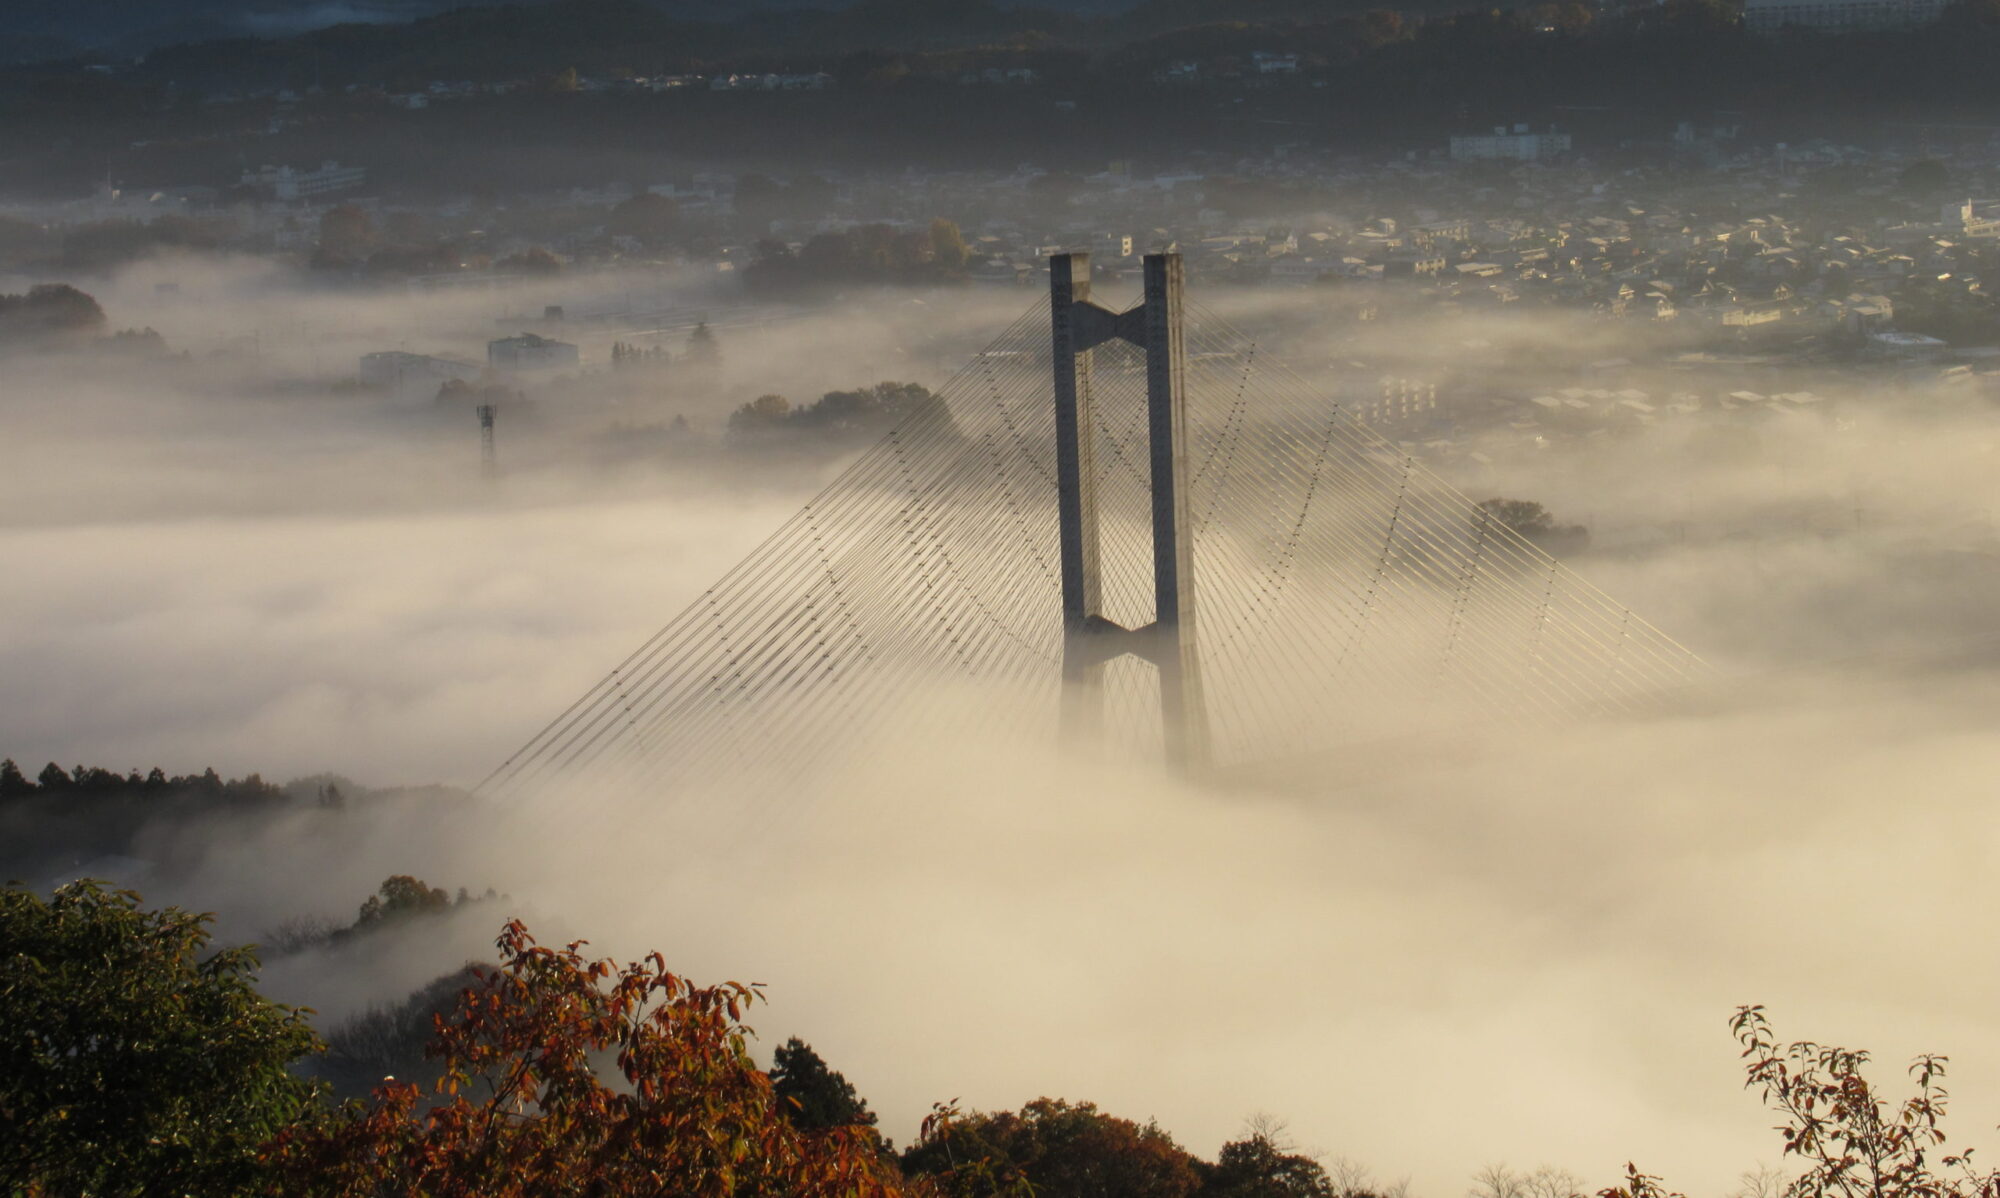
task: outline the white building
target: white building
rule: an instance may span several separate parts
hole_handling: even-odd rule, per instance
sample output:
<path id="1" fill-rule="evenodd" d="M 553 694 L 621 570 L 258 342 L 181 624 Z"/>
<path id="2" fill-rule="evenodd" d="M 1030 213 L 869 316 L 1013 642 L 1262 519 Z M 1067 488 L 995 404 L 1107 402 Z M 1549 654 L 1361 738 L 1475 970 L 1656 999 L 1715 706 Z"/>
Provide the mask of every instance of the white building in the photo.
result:
<path id="1" fill-rule="evenodd" d="M 1539 134 L 1530 132 L 1526 124 L 1516 124 L 1511 132 L 1504 126 L 1496 126 L 1491 134 L 1451 136 L 1449 156 L 1454 161 L 1544 161 L 1572 150 L 1572 140 L 1569 134 L 1551 131 Z"/>
<path id="2" fill-rule="evenodd" d="M 366 167 L 342 166 L 334 160 L 328 160 L 316 171 L 301 171 L 288 166 L 266 166 L 244 173 L 240 181 L 243 186 L 265 191 L 278 201 L 287 202 L 313 198 L 361 186 L 366 177 Z"/>
<path id="3" fill-rule="evenodd" d="M 1837 32 L 1907 28 L 1929 24 L 1937 20 L 1946 6 L 1946 0 L 1745 0 L 1744 19 L 1746 28 L 1754 32 L 1773 32 L 1788 25 Z"/>
<path id="4" fill-rule="evenodd" d="M 580 354 L 577 346 L 529 333 L 523 333 L 513 337 L 493 341 L 488 344 L 488 362 L 494 369 L 511 370 L 535 370 L 574 367 L 580 364 Z"/>
<path id="5" fill-rule="evenodd" d="M 1973 200 L 1966 200 L 1944 205 L 1941 214 L 1940 227 L 1952 235 L 1963 238 L 1989 238 L 2000 237 L 2000 219 L 1977 212 Z"/>
<path id="6" fill-rule="evenodd" d="M 1252 52 L 1252 64 L 1257 73 L 1264 75 L 1283 74 L 1298 74 L 1300 64 L 1299 57 L 1296 53 L 1283 53 L 1264 51 Z"/>

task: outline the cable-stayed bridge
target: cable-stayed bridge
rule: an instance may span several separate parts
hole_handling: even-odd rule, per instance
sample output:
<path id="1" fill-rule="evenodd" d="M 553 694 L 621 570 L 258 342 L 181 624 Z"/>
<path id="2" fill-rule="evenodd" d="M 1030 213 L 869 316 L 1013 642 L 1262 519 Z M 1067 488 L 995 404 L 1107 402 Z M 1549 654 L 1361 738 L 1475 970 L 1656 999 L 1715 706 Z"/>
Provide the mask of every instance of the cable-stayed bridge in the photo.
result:
<path id="1" fill-rule="evenodd" d="M 1148 257 L 1144 302 L 1122 313 L 1092 304 L 1086 255 L 1053 258 L 1050 292 L 754 551 L 536 735 L 481 785 L 488 792 L 519 792 L 586 779 L 635 779 L 649 788 L 694 788 L 740 771 L 807 772 L 864 733 L 922 709 L 943 684 L 972 688 L 980 727 L 1106 738 L 1204 773 L 1410 737 L 1468 722 L 1551 721 L 1638 705 L 1700 669 L 1695 655 L 1502 524 L 1183 294 L 1178 255 Z"/>

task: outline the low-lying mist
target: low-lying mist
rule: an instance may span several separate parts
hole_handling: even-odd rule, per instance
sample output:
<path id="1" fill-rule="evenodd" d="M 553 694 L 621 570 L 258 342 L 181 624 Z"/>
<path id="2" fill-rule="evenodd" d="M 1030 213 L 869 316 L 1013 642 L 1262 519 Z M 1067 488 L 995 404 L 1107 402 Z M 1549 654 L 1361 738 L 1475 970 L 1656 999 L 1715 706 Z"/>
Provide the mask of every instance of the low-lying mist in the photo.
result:
<path id="1" fill-rule="evenodd" d="M 662 951 L 677 971 L 768 984 L 764 1045 L 798 1033 L 855 1082 L 901 1142 L 934 1100 L 995 1109 L 1058 1094 L 1161 1125 L 1206 1154 L 1258 1110 L 1286 1117 L 1299 1141 L 1449 1196 L 1484 1162 L 1555 1163 L 1607 1185 L 1629 1159 L 1691 1194 L 1721 1194 L 1779 1146 L 1741 1077 L 1724 1021 L 1738 1002 L 1767 1003 L 1783 1033 L 1875 1048 L 1885 1077 L 1924 1048 L 1952 1053 L 1958 1136 L 1973 1143 L 2000 1118 L 2000 1051 L 1985 1030 L 2000 971 L 1983 963 L 2000 751 L 1984 724 L 2000 691 L 1986 613 L 1997 586 L 1992 413 L 1983 398 L 1936 386 L 1882 394 L 1812 378 L 1827 413 L 1757 420 L 1702 411 L 1601 436 L 1484 432 L 1438 464 L 1473 496 L 1529 498 L 1590 529 L 1592 547 L 1568 564 L 1706 657 L 1717 679 L 1653 713 L 1550 730 L 1477 731 L 1386 774 L 1193 787 L 1149 765 L 1068 758 L 1049 745 L 904 729 L 861 731 L 845 764 L 783 793 L 609 794 L 578 807 L 380 800 L 335 813 L 315 808 L 213 838 L 198 869 L 148 887 L 148 898 L 218 910 L 226 934 L 252 937 L 294 914 L 345 917 L 389 873 L 512 896 L 467 907 L 423 935 L 282 956 L 265 967 L 266 989 L 335 1019 L 404 993 L 486 951 L 501 919 L 519 913 L 547 942 L 586 936 L 605 954 Z M 485 478 L 470 416 L 338 385 L 361 353 L 397 347 L 478 357 L 507 317 L 563 303 L 568 321 L 648 285 L 659 310 L 724 311 L 707 281 L 565 280 L 539 292 L 393 298 L 303 292 L 255 267 L 151 264 L 94 290 L 116 327 L 149 325 L 190 356 L 139 363 L 64 355 L 0 359 L 0 560 L 1 749 L 32 772 L 45 760 L 469 786 L 767 534 L 841 464 L 832 456 L 759 468 L 706 450 L 678 456 L 606 450 L 679 414 L 715 438 L 732 407 L 767 391 L 799 398 L 889 378 L 935 385 L 1034 298 L 1027 292 L 868 296 L 734 332 L 719 318 L 720 372 L 569 411 L 555 386 L 499 432 L 500 476 Z M 1217 305 L 1241 328 L 1282 322 L 1284 348 L 1460 366 L 1504 343 L 1533 360 L 1527 322 L 1448 317 L 1361 328 L 1349 300 L 1305 292 L 1247 294 Z M 1543 389 L 1573 386 L 1576 350 L 1550 331 Z M 1795 386 L 1760 366 L 1758 392 Z"/>

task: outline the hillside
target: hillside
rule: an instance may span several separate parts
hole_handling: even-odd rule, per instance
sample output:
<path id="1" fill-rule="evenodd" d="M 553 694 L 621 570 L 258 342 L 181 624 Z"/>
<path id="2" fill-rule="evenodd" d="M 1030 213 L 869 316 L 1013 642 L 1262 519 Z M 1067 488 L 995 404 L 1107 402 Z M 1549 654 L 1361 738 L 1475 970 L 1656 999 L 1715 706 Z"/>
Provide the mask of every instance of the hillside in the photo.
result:
<path id="1" fill-rule="evenodd" d="M 728 50 L 867 47 L 894 49 L 1039 33 L 1084 42 L 1153 34 L 1199 24 L 1327 21 L 1383 5 L 1360 0 L 634 0 L 640 39 L 656 28 L 720 27 Z M 544 41 L 550 28 L 597 25 L 601 6 L 584 0 L 98 0 L 18 0 L 0 12 L 0 62 L 22 62 L 78 56 L 132 57 L 187 44 L 300 39 L 312 47 L 390 43 L 412 30 L 509 30 L 522 41 Z M 1385 6 L 1411 12 L 1447 11 L 1446 0 L 1420 0 Z"/>

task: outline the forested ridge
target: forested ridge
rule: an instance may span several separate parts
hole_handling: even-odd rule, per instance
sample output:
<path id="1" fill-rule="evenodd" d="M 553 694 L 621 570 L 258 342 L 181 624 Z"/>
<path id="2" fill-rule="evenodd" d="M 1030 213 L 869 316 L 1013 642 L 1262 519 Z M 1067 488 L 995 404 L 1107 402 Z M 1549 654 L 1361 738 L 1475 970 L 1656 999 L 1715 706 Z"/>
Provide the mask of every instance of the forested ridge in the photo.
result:
<path id="1" fill-rule="evenodd" d="M 1624 13 L 1561 0 L 1484 7 L 1450 0 L 1410 4 L 1256 0 L 1149 0 L 1125 12 L 1092 14 L 974 0 L 865 0 L 848 8 L 695 21 L 641 0 L 565 0 L 552 4 L 461 7 L 406 22 L 347 24 L 285 36 L 188 39 L 112 65 L 111 74 L 77 74 L 78 59 L 44 59 L 23 51 L 0 76 L 0 102 L 18 116 L 48 115 L 82 106 L 97 112 L 168 111 L 218 91 L 420 89 L 437 80 L 521 84 L 533 107 L 561 104 L 579 76 L 603 80 L 677 72 L 825 71 L 850 98 L 814 95 L 796 106 L 849 112 L 866 95 L 887 94 L 911 106 L 910 117 L 939 106 L 966 121 L 983 105 L 1016 110 L 1016 100 L 958 87 L 966 74 L 990 67 L 1030 67 L 1036 79 L 1024 98 L 1088 101 L 1115 122 L 1119 92 L 1157 92 L 1167 66 L 1194 61 L 1202 86 L 1260 85 L 1246 102 L 1320 122 L 1353 108 L 1421 123 L 1444 116 L 1478 128 L 1491 116 L 1538 115 L 1549 105 L 1597 105 L 1648 113 L 1704 114 L 1715 109 L 1747 109 L 1764 119 L 1789 113 L 1866 114 L 1892 120 L 1917 111 L 1968 112 L 1993 95 L 1994 81 L 1983 67 L 2000 41 L 2000 7 L 1991 0 L 1959 0 L 1931 27 L 1836 35 L 1794 30 L 1774 38 L 1748 32 L 1731 0 L 1677 0 Z M 734 96 L 720 109 L 697 95 L 677 95 L 669 111 L 700 125 L 758 110 Z M 1298 54 L 1298 73 L 1262 79 L 1246 58 L 1259 50 Z"/>
<path id="2" fill-rule="evenodd" d="M 146 906 L 138 894 L 83 880 L 45 894 L 11 883 L 0 895 L 0 1128 L 0 1190 L 22 1196 L 158 1194 L 359 1196 L 392 1193 L 534 1198 L 560 1193 L 623 1195 L 1119 1196 L 1123 1198 L 1401 1198 L 1403 1183 L 1381 1183 L 1353 1160 L 1298 1150 L 1277 1120 L 1257 1116 L 1209 1159 L 1186 1150 L 1168 1130 L 1073 1100 L 1039 1097 L 1014 1110 L 971 1111 L 940 1100 L 906 1149 L 887 1140 L 860 1089 L 798 1036 L 785 1038 L 761 1067 L 748 1015 L 767 999 L 760 986 L 698 983 L 672 971 L 658 952 L 632 963 L 590 957 L 583 943 L 545 947 L 516 919 L 495 940 L 495 960 L 450 971 L 406 999 L 344 1022 L 323 1041 L 306 1011 L 259 995 L 255 947 L 212 944 L 209 915 Z M 1898 1101 L 1874 1086 L 1865 1051 L 1778 1039 L 1761 1007 L 1742 1006 L 1730 1021 L 1749 1085 L 1778 1116 L 1788 1170 L 1745 1173 L 1746 1193 L 1843 1198 L 1976 1198 L 1993 1193 L 2000 1177 L 1944 1145 L 1946 1059 L 1926 1053 L 1910 1069 L 1913 1094 Z M 1561 1168 L 1522 1173 L 1494 1164 L 1472 1178 L 1471 1198 L 1582 1198 L 1584 1182 Z M 389 879 L 362 909 L 363 922 L 413 920 L 449 905 L 440 891 L 408 877 Z M 1680 1198 L 1636 1165 L 1598 1198 Z"/>

